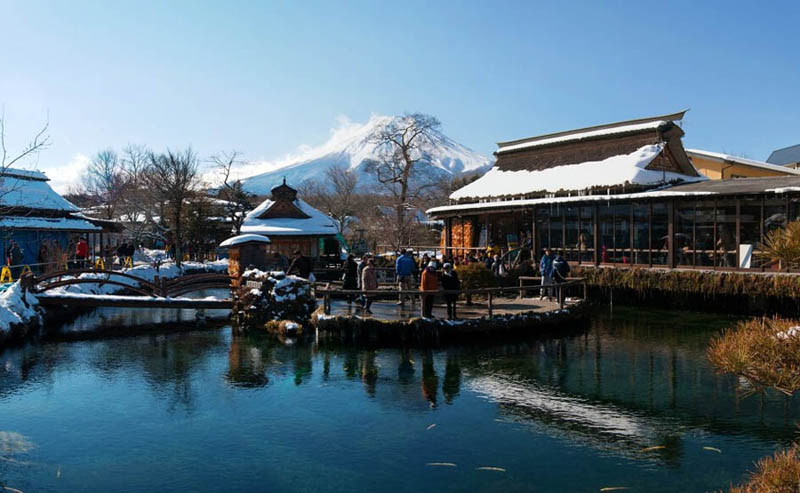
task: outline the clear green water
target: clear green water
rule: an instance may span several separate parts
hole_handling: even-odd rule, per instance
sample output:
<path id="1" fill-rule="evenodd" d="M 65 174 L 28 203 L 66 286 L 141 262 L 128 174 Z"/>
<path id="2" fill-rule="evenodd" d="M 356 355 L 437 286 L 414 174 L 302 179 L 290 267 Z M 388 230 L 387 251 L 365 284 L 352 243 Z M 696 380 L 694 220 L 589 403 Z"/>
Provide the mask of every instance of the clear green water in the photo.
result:
<path id="1" fill-rule="evenodd" d="M 42 491 L 598 491 L 604 487 L 629 487 L 631 491 L 709 491 L 740 480 L 755 460 L 794 438 L 798 406 L 776 396 L 737 398 L 737 381 L 713 375 L 703 353 L 711 334 L 731 321 L 712 316 L 631 310 L 617 311 L 613 320 L 599 314 L 585 333 L 568 338 L 429 350 L 361 347 L 324 343 L 286 346 L 265 338 L 233 338 L 228 328 L 98 340 L 34 344 L 0 353 L 0 483 L 29 492 Z M 506 472 L 476 469 L 485 466 L 503 468 Z M 646 453 L 641 450 L 654 445 L 666 447 Z M 456 466 L 433 466 L 428 463 L 452 463 Z"/>

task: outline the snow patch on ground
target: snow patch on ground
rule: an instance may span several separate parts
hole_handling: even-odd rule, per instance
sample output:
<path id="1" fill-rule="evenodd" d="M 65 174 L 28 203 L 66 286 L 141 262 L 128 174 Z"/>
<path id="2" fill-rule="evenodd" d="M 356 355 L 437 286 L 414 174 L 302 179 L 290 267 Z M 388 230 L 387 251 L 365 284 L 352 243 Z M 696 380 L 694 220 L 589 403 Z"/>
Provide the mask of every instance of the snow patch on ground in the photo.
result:
<path id="1" fill-rule="evenodd" d="M 0 295 L 0 333 L 6 333 L 10 331 L 12 326 L 19 325 L 23 325 L 28 323 L 38 316 L 36 308 L 38 304 L 38 299 L 33 295 L 24 292 L 21 287 L 18 281 Z"/>

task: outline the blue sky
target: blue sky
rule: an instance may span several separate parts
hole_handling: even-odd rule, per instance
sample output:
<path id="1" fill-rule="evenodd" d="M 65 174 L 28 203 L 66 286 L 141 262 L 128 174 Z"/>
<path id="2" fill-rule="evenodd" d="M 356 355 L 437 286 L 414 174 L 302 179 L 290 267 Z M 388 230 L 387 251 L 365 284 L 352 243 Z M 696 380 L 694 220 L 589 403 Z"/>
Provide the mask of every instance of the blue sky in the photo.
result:
<path id="1" fill-rule="evenodd" d="M 296 151 L 298 146 L 323 144 L 341 117 L 364 122 L 372 115 L 420 111 L 438 116 L 447 135 L 488 156 L 498 141 L 691 108 L 684 123 L 686 146 L 733 153 L 764 160 L 773 149 L 800 142 L 800 2 L 569 2 L 338 2 L 46 2 L 0 0 L 3 48 L 0 52 L 0 102 L 5 108 L 8 144 L 18 148 L 42 121 L 49 120 L 53 145 L 40 155 L 38 164 L 61 186 L 76 174 L 82 158 L 103 148 L 140 142 L 156 149 L 193 146 L 202 157 L 226 149 L 238 149 L 250 160 L 272 160 Z"/>

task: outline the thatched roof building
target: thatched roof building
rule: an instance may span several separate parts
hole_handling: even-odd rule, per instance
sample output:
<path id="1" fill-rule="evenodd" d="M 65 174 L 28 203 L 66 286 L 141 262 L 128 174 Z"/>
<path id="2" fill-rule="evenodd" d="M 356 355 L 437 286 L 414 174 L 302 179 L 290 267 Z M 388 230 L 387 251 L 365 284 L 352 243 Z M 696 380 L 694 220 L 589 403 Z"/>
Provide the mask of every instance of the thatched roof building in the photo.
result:
<path id="1" fill-rule="evenodd" d="M 460 202 L 502 198 L 512 199 L 554 196 L 587 195 L 642 191 L 671 184 L 704 180 L 692 164 L 681 143 L 684 132 L 675 122 L 683 118 L 684 112 L 608 124 L 499 143 L 494 167 L 481 178 L 451 194 L 450 199 Z"/>

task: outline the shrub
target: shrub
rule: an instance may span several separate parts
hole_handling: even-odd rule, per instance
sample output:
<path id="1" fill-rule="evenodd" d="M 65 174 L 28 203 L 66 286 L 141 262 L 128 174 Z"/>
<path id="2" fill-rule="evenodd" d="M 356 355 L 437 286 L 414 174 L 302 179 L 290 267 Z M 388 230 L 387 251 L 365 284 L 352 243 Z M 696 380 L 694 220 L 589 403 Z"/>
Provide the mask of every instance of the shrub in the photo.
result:
<path id="1" fill-rule="evenodd" d="M 800 447 L 795 443 L 790 448 L 776 452 L 773 456 L 764 457 L 757 462 L 756 471 L 750 474 L 747 482 L 740 486 L 731 488 L 731 493 L 780 493 L 797 492 L 800 488 Z"/>
<path id="2" fill-rule="evenodd" d="M 311 291 L 311 287 L 308 281 L 294 276 L 287 276 L 281 272 L 268 273 L 256 270 L 251 270 L 244 273 L 237 295 L 234 310 L 239 327 L 249 330 L 254 328 L 265 329 L 270 322 L 281 321 L 289 321 L 298 323 L 300 327 L 309 321 L 312 313 L 316 306 L 316 300 Z M 260 288 L 246 286 L 248 281 L 256 281 L 260 283 Z M 279 328 L 279 324 L 271 324 L 270 327 Z"/>
<path id="3" fill-rule="evenodd" d="M 733 374 L 745 378 L 752 386 L 754 390 L 762 390 L 766 388 L 772 388 L 790 396 L 800 389 L 800 322 L 776 317 L 744 321 L 712 338 L 707 353 L 708 358 L 717 371 Z"/>
<path id="4" fill-rule="evenodd" d="M 771 231 L 766 235 L 761 254 L 766 257 L 772 260 L 779 260 L 783 267 L 796 267 L 800 262 L 800 221 L 793 221 L 788 223 L 785 229 L 778 229 Z"/>
<path id="5" fill-rule="evenodd" d="M 477 262 L 463 265 L 457 266 L 456 270 L 460 280 L 462 289 L 472 289 L 494 287 L 497 285 L 497 281 L 492 271 L 486 267 L 483 263 Z"/>

